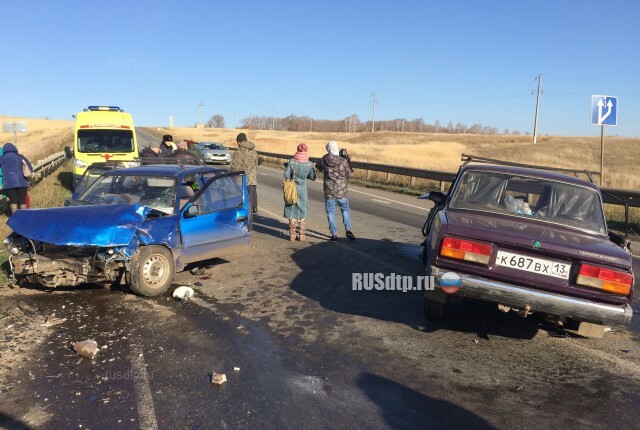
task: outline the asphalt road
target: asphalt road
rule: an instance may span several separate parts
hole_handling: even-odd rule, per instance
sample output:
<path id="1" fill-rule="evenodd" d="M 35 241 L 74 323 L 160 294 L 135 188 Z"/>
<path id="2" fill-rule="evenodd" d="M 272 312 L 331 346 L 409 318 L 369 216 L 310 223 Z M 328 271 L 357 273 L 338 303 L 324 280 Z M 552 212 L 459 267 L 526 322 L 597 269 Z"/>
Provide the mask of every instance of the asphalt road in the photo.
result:
<path id="1" fill-rule="evenodd" d="M 259 208 L 250 250 L 201 264 L 204 274 L 178 273 L 175 285 L 191 285 L 197 290 L 194 300 L 183 304 L 168 297 L 140 298 L 123 291 L 91 287 L 50 292 L 35 288 L 4 293 L 0 325 L 8 338 L 1 355 L 18 354 L 19 362 L 4 361 L 5 372 L 0 393 L 0 423 L 9 428 L 142 428 L 146 429 L 293 428 L 638 428 L 635 411 L 640 399 L 640 319 L 597 340 L 574 337 L 535 317 L 524 318 L 498 312 L 494 305 L 464 301 L 446 321 L 433 322 L 423 319 L 421 291 L 352 291 L 352 273 L 381 273 L 407 276 L 414 280 L 424 272 L 419 261 L 420 228 L 426 214 L 427 202 L 382 191 L 351 187 L 350 195 L 355 243 L 347 240 L 342 229 L 338 243 L 329 242 L 320 182 L 309 184 L 311 232 L 308 243 L 289 242 L 282 213 L 281 170 L 262 166 L 259 177 Z M 102 348 L 94 360 L 79 358 L 71 348 L 71 342 L 94 338 Z M 27 327 L 52 314 L 67 321 L 28 337 Z M 209 383 L 212 372 L 225 373 L 229 381 L 220 387 Z M 19 302 L 28 304 L 32 312 L 12 313 Z"/>

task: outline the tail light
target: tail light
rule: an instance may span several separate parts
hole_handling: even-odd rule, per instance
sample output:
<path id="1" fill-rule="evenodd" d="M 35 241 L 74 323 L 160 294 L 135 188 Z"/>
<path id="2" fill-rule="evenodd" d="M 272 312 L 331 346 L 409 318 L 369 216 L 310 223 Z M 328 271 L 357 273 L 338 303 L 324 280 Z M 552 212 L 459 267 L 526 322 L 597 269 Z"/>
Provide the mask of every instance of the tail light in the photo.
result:
<path id="1" fill-rule="evenodd" d="M 627 295 L 629 294 L 633 281 L 633 276 L 627 273 L 586 264 L 581 264 L 576 283 L 580 285 L 587 286 L 618 294 Z"/>
<path id="2" fill-rule="evenodd" d="M 461 239 L 450 237 L 445 237 L 442 242 L 440 253 L 441 256 L 484 264 L 488 265 L 493 245 L 484 243 Z"/>

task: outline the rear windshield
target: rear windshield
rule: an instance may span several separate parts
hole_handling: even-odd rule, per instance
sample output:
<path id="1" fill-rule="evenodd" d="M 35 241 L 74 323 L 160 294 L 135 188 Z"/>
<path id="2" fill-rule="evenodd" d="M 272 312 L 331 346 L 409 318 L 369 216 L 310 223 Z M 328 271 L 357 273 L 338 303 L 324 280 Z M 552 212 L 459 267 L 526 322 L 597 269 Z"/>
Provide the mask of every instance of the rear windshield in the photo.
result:
<path id="1" fill-rule="evenodd" d="M 134 147 L 133 132 L 129 130 L 86 129 L 88 130 L 78 130 L 78 151 L 82 153 L 106 153 L 129 152 L 134 152 Z"/>
<path id="2" fill-rule="evenodd" d="M 507 175 L 496 173 L 467 171 L 463 175 L 448 207 L 459 209 L 468 209 L 495 212 L 525 218 L 531 218 L 596 232 L 602 234 L 606 234 L 606 226 L 600 196 L 595 190 L 575 185 L 522 176 Z"/>

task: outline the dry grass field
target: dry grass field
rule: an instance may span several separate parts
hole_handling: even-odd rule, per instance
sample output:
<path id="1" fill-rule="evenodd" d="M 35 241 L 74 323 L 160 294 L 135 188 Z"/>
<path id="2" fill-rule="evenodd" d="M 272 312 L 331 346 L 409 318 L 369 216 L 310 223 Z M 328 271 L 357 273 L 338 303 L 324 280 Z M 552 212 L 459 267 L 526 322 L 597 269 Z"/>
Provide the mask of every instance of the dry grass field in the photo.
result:
<path id="1" fill-rule="evenodd" d="M 288 154 L 293 154 L 298 143 L 304 142 L 310 147 L 310 156 L 322 156 L 325 152 L 325 145 L 328 140 L 336 140 L 340 146 L 348 149 L 354 161 L 364 161 L 434 170 L 455 172 L 460 164 L 460 155 L 464 153 L 516 162 L 566 168 L 585 169 L 597 173 L 600 168 L 600 137 L 571 137 L 549 136 L 538 137 L 537 145 L 532 145 L 532 136 L 505 136 L 429 134 L 388 132 L 364 133 L 332 133 L 267 131 L 257 130 L 176 128 L 149 128 L 155 135 L 172 134 L 175 139 L 191 139 L 197 141 L 218 141 L 230 146 L 235 146 L 235 136 L 243 130 L 261 151 Z M 604 186 L 628 189 L 640 189 L 640 173 L 637 168 L 640 163 L 640 139 L 611 137 L 605 136 L 605 177 Z"/>
<path id="2" fill-rule="evenodd" d="M 62 150 L 64 146 L 70 144 L 73 134 L 68 121 L 58 120 L 46 120 L 5 116 L 0 116 L 0 122 L 9 121 L 27 121 L 28 133 L 17 133 L 17 139 L 19 152 L 25 155 L 33 164 L 49 155 Z M 62 201 L 57 193 L 50 193 L 51 189 L 45 185 L 31 191 L 32 203 L 33 207 L 44 207 L 61 204 Z M 6 219 L 6 214 L 0 214 L 0 235 L 3 239 L 10 231 L 5 225 Z M 14 143 L 14 133 L 2 133 L 1 145 L 8 142 Z M 46 183 L 56 180 L 52 178 Z"/>
<path id="3" fill-rule="evenodd" d="M 64 120 L 51 120 L 11 117 L 10 116 L 0 116 L 0 123 L 7 121 L 27 121 L 28 133 L 17 133 L 17 139 L 19 152 L 24 155 L 33 163 L 53 153 L 61 151 L 65 145 L 69 145 L 72 140 L 74 123 Z M 1 133 L 2 139 L 1 144 L 9 142 L 14 144 L 14 137 L 13 133 Z"/>

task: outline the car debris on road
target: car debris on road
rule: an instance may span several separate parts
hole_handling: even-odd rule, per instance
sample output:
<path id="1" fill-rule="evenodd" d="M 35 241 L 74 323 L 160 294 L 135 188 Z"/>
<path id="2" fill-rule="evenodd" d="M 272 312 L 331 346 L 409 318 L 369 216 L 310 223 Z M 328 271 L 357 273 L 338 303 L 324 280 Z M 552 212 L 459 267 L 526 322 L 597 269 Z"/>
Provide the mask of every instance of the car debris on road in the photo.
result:
<path id="1" fill-rule="evenodd" d="M 217 385 L 221 385 L 226 382 L 227 382 L 226 374 L 213 372 L 211 379 L 211 383 Z"/>
<path id="2" fill-rule="evenodd" d="M 88 339 L 80 342 L 75 343 L 73 346 L 74 350 L 80 355 L 87 358 L 93 359 L 99 350 L 97 343 L 95 340 Z"/>
<path id="3" fill-rule="evenodd" d="M 188 302 L 190 298 L 194 296 L 194 291 L 191 287 L 185 286 L 181 286 L 179 287 L 178 287 L 173 291 L 172 296 L 176 299 L 180 300 L 184 303 Z"/>

